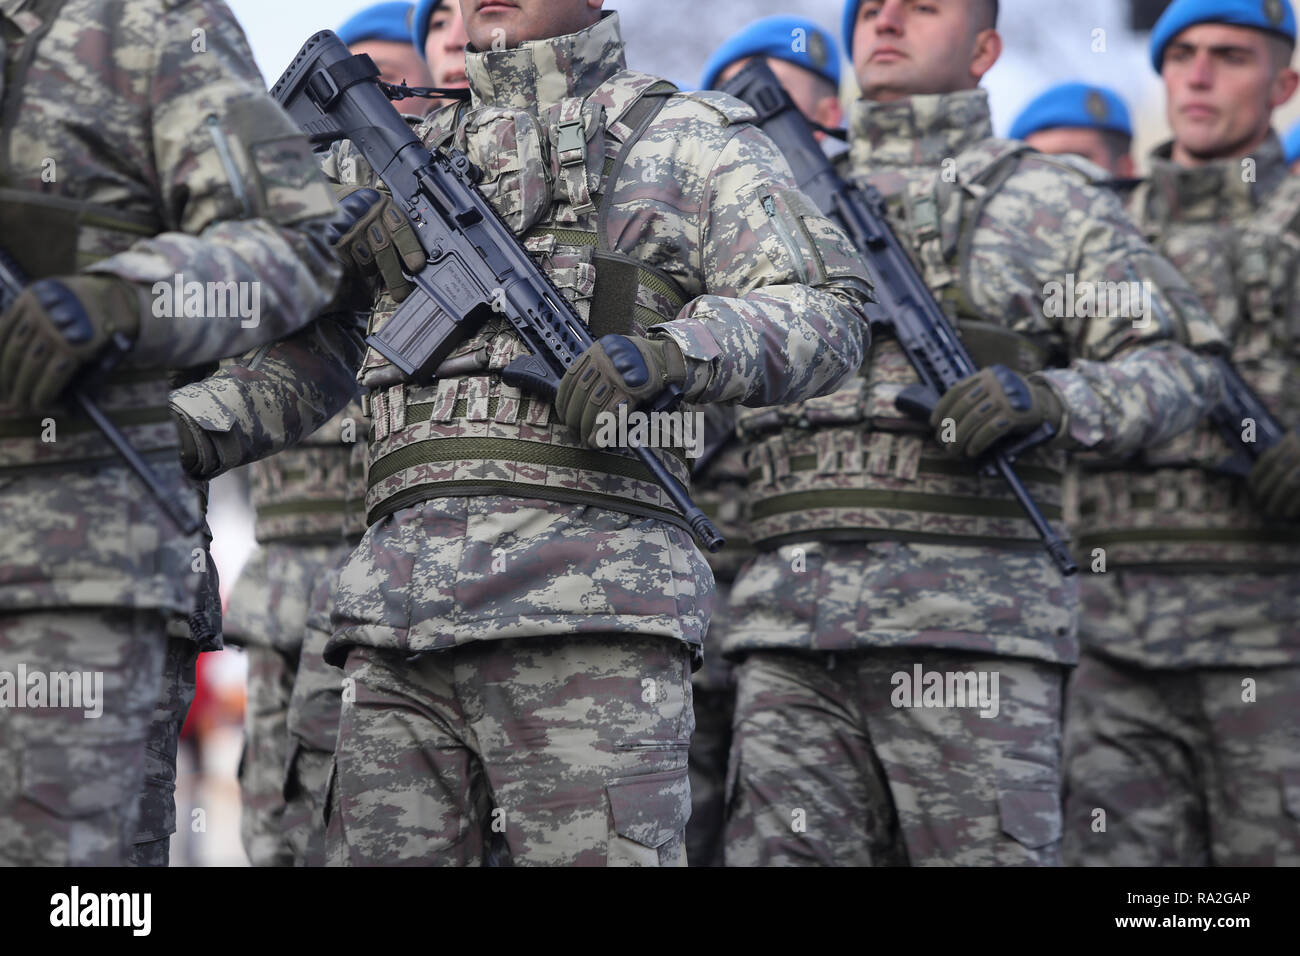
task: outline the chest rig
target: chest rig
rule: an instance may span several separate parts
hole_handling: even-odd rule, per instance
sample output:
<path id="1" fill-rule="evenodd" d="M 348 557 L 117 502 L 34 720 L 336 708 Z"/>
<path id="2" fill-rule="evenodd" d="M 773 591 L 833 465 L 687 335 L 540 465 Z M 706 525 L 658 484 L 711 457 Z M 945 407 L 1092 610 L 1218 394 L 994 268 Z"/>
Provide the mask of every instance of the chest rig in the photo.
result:
<path id="1" fill-rule="evenodd" d="M 1219 567 L 1229 570 L 1300 567 L 1300 528 L 1267 520 L 1256 509 L 1244 482 L 1214 470 L 1231 456 L 1231 448 L 1213 425 L 1205 422 L 1161 447 L 1142 451 L 1127 467 L 1088 464 L 1080 480 L 1081 545 L 1086 549 L 1104 548 L 1108 564 Z M 1231 362 L 1287 428 L 1300 424 L 1300 309 L 1295 299 L 1296 274 L 1300 267 L 1300 182 L 1287 178 L 1261 203 L 1236 212 L 1229 218 L 1186 220 L 1151 207 L 1149 182 L 1135 193 L 1132 209 L 1149 241 L 1183 274 L 1232 345 Z"/>
<path id="2" fill-rule="evenodd" d="M 752 537 L 763 549 L 798 540 L 897 540 L 1020 548 L 1041 547 L 1037 534 L 1000 481 L 944 454 L 927 427 L 903 415 L 893 403 L 899 391 L 918 380 L 898 342 L 881 333 L 858 378 L 837 393 L 784 407 L 740 411 L 740 431 L 747 438 Z M 950 168 L 914 168 L 866 177 L 883 194 L 890 222 L 979 366 L 1000 363 L 1026 373 L 1042 369 L 1048 354 L 1034 339 L 1004 326 L 1001 316 L 984 315 L 975 304 L 969 262 L 974 233 L 988 203 L 1015 170 L 1027 146 L 1013 141 L 987 140 L 961 153 Z M 1064 461 L 1061 454 L 1039 452 L 1026 457 L 1016 468 L 1049 520 L 1060 520 Z"/>
<path id="3" fill-rule="evenodd" d="M 78 272 L 164 230 L 159 218 L 61 195 L 59 182 L 77 182 L 77 170 L 62 170 L 52 183 L 44 182 L 41 169 L 14 169 L 10 143 L 24 99 L 24 79 L 40 53 L 40 42 L 52 26 L 66 0 L 34 0 L 10 17 L 0 17 L 0 45 L 3 49 L 4 69 L 0 89 L 0 245 L 19 264 L 29 281 Z M 89 419 L 68 409 L 46 415 L 18 416 L 0 406 L 0 472 L 105 464 L 120 460 Z M 98 388 L 95 399 L 137 450 L 143 453 L 174 453 L 179 445 L 168 409 L 169 377 L 163 370 L 121 370 L 110 375 Z"/>
<path id="4" fill-rule="evenodd" d="M 677 88 L 653 77 L 623 69 L 585 96 L 567 98 L 537 113 L 514 109 L 449 107 L 429 118 L 422 138 L 432 147 L 455 146 L 485 172 L 480 188 L 579 313 L 595 338 L 610 333 L 632 333 L 675 317 L 690 298 L 672 276 L 619 252 L 606 227 L 610 201 L 630 153 Z M 682 523 L 676 509 L 640 463 L 632 455 L 586 448 L 574 431 L 551 419 L 551 403 L 527 395 L 500 380 L 499 372 L 524 350 L 505 320 L 488 320 L 483 329 L 452 352 L 432 385 L 399 384 L 369 392 L 368 407 L 374 425 L 369 449 L 367 507 L 369 524 L 428 498 L 462 495 L 505 495 L 595 505 Z M 371 350 L 361 376 L 363 386 L 387 375 L 386 360 Z M 664 462 L 684 485 L 690 479 L 682 454 L 667 454 Z M 380 327 L 393 308 L 385 298 L 372 316 L 372 329 Z"/>

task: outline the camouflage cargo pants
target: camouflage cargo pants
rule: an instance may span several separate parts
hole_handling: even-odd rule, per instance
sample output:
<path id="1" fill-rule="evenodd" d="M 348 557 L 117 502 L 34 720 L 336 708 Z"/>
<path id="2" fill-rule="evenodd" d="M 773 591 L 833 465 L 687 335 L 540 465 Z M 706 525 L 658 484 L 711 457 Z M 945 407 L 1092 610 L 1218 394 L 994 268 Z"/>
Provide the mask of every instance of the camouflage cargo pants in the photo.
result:
<path id="1" fill-rule="evenodd" d="M 282 828 L 296 865 L 320 866 L 325 864 L 324 805 L 338 728 L 341 703 L 343 671 L 325 662 L 323 654 L 330 635 L 330 620 L 339 573 L 337 567 L 319 582 L 312 595 L 305 638 L 287 715 L 290 750 L 284 786 L 285 807 L 282 820 Z"/>
<path id="2" fill-rule="evenodd" d="M 290 752 L 290 744 L 286 728 L 287 716 L 299 659 L 298 653 L 262 645 L 250 645 L 245 648 L 248 657 L 247 700 L 245 719 L 245 746 L 239 766 L 239 778 L 242 801 L 240 826 L 242 843 L 253 866 L 288 866 L 293 864 L 293 853 L 283 834 L 285 772 Z"/>
<path id="3" fill-rule="evenodd" d="M 145 744 L 158 697 L 167 645 L 165 617 L 159 611 L 88 609 L 0 613 L 0 863 L 15 865 L 114 866 L 124 864 L 136 834 L 140 794 L 145 771 Z M 81 706 L 49 708 L 56 701 L 46 695 L 44 707 L 17 706 L 22 693 L 24 706 L 39 702 L 33 693 L 37 673 L 47 686 L 76 687 L 59 675 L 81 675 Z"/>
<path id="4" fill-rule="evenodd" d="M 631 634 L 525 638 L 477 642 L 408 659 L 402 652 L 354 647 L 348 656 L 338 743 L 327 809 L 327 847 L 330 864 L 482 864 L 500 845 L 502 863 L 526 865 L 685 865 L 684 830 L 690 809 L 687 751 L 694 725 L 688 647 L 674 640 Z"/>
<path id="5" fill-rule="evenodd" d="M 196 664 L 199 646 L 189 638 L 172 636 L 168 640 L 160 693 L 155 706 L 146 744 L 144 784 L 140 792 L 137 831 L 128 858 L 129 865 L 167 867 L 169 860 L 170 835 L 176 831 L 176 762 L 180 734 L 196 692 Z"/>
<path id="6" fill-rule="evenodd" d="M 738 689 L 729 772 L 725 865 L 1053 865 L 1060 862 L 1060 725 L 1065 667 L 1051 664 L 927 648 L 882 648 L 840 654 L 773 651 L 752 652 L 738 667 Z M 939 706 L 896 706 L 905 682 L 911 683 L 918 671 L 925 674 L 984 676 L 994 707 L 943 705 L 962 698 L 938 699 Z M 913 701 L 926 703 L 919 689 Z"/>
<path id="7" fill-rule="evenodd" d="M 1160 866 L 1225 865 L 1300 865 L 1300 667 L 1151 670 L 1086 653 L 1068 687 L 1065 732 L 1066 776 L 1064 856 L 1073 865 Z"/>

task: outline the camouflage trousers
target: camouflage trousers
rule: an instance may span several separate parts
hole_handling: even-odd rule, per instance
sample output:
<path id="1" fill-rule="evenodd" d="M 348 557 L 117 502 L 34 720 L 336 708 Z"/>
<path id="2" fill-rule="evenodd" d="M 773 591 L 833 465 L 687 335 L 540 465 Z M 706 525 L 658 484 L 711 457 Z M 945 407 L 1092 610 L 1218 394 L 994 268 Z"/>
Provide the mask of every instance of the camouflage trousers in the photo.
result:
<path id="1" fill-rule="evenodd" d="M 176 764 L 180 733 L 196 694 L 196 665 L 199 649 L 191 638 L 171 636 L 168 640 L 160 693 L 154 710 L 146 744 L 144 784 L 140 792 L 137 830 L 128 858 L 131 866 L 167 867 L 169 862 L 170 835 L 176 831 Z"/>
<path id="2" fill-rule="evenodd" d="M 740 664 L 729 773 L 725 865 L 1058 865 L 1061 834 L 1060 785 L 1060 726 L 1065 666 L 929 648 L 882 648 L 842 653 L 755 651 Z M 984 674 L 996 706 L 902 706 L 926 701 L 919 689 L 910 702 L 898 693 L 917 673 Z"/>
<path id="3" fill-rule="evenodd" d="M 165 616 L 158 611 L 98 608 L 46 611 L 0 612 L 0 683 L 0 709 L 0 863 L 13 865 L 76 866 L 113 866 L 125 863 L 135 838 L 146 763 L 145 746 L 159 695 L 167 644 Z M 84 689 L 97 687 L 93 707 L 83 691 L 79 707 L 35 707 L 32 691 L 36 673 L 47 683 L 69 673 L 81 674 Z M 22 707 L 15 695 L 25 693 Z M 26 689 L 18 685 L 22 673 Z"/>
<path id="4" fill-rule="evenodd" d="M 1148 669 L 1086 652 L 1068 686 L 1065 730 L 1066 780 L 1064 857 L 1069 864 L 1129 866 L 1300 865 L 1300 667 Z"/>
<path id="5" fill-rule="evenodd" d="M 498 862 L 504 865 L 685 865 L 684 830 L 690 810 L 687 751 L 694 726 L 689 649 L 673 639 L 623 633 L 507 639 L 471 643 L 410 658 L 400 652 L 354 646 L 349 652 L 337 749 L 327 808 L 327 849 L 331 865 L 400 864 L 471 865 Z"/>
<path id="6" fill-rule="evenodd" d="M 287 714 L 287 726 L 290 750 L 284 785 L 283 833 L 297 865 L 320 866 L 325 864 L 324 807 L 338 728 L 341 703 L 343 671 L 325 662 L 323 654 L 330 635 L 330 620 L 339 573 L 338 567 L 320 581 L 312 595 L 307 628 Z"/>
<path id="7" fill-rule="evenodd" d="M 245 744 L 238 773 L 242 800 L 240 826 L 242 843 L 252 866 L 291 866 L 294 861 L 293 853 L 285 838 L 283 830 L 285 774 L 290 748 L 286 727 L 288 710 L 299 660 L 299 653 L 262 645 L 250 645 L 245 648 L 248 660 Z"/>

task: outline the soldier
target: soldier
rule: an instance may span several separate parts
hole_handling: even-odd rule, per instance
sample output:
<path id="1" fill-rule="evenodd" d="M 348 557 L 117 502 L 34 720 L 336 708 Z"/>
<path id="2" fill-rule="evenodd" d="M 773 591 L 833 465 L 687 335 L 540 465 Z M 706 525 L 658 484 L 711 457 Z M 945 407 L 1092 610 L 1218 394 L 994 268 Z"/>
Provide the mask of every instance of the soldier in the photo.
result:
<path id="1" fill-rule="evenodd" d="M 174 425 L 168 411 L 169 369 L 197 369 L 299 331 L 329 298 L 340 274 L 325 233 L 336 206 L 303 137 L 267 95 L 236 19 L 219 0 L 37 0 L 0 0 L 0 47 L 5 67 L 0 129 L 0 237 L 32 282 L 0 320 L 0 636 L 0 672 L 79 676 L 98 700 L 92 708 L 41 711 L 0 706 L 0 860 L 9 863 L 61 865 L 163 864 L 174 817 L 175 739 L 192 695 L 196 638 L 219 647 L 219 605 L 199 608 L 200 594 L 217 595 L 203 533 L 183 534 L 85 417 L 66 400 L 69 387 L 94 385 L 95 398 L 159 475 L 166 490 L 199 514 L 207 488 L 185 483 L 177 451 L 195 447 L 182 421 Z M 129 343 L 119 368 L 102 377 L 101 359 Z"/>
<path id="2" fill-rule="evenodd" d="M 1010 131 L 1010 138 L 1024 141 L 1034 148 L 1047 154 L 1080 156 L 1119 179 L 1129 179 L 1136 173 L 1131 151 L 1133 133 L 1128 109 L 1118 94 L 1104 87 L 1080 83 L 1064 83 L 1053 87 L 1038 96 L 1018 116 Z"/>
<path id="3" fill-rule="evenodd" d="M 1237 449 L 1209 422 L 1171 442 L 1150 446 L 1128 461 L 1088 460 L 1081 479 L 1080 554 L 1092 566 L 1081 578 L 1083 656 L 1071 682 L 1066 719 L 1066 860 L 1072 863 L 1135 866 L 1206 865 L 1300 865 L 1300 524 L 1300 347 L 1300 182 L 1290 177 L 1270 118 L 1300 83 L 1290 64 L 1297 29 L 1292 9 L 1284 1 L 1176 0 L 1158 21 L 1151 40 L 1152 63 L 1163 78 L 1172 140 L 1153 151 L 1149 175 L 1133 196 L 1129 209 L 1141 228 L 1189 281 L 1232 345 L 1231 361 L 1288 432 L 1282 442 L 1260 456 L 1244 482 L 1227 468 Z M 1248 442 L 1258 423 L 1243 420 L 1232 427 Z"/>
<path id="4" fill-rule="evenodd" d="M 500 849 L 502 863 L 681 865 L 689 798 L 686 753 L 694 723 L 689 675 L 710 615 L 713 579 L 675 511 L 626 451 L 592 449 L 603 411 L 640 403 L 675 382 L 691 403 L 771 404 L 827 392 L 859 366 L 865 332 L 861 309 L 871 292 L 860 256 L 792 185 L 789 169 L 740 102 L 715 93 L 679 94 L 665 81 L 625 69 L 618 17 L 596 0 L 519 0 L 511 6 L 466 0 L 461 7 L 472 44 L 466 64 L 473 100 L 432 114 L 420 131 L 427 144 L 460 148 L 484 171 L 484 193 L 600 339 L 566 374 L 554 406 L 504 384 L 497 372 L 523 350 L 507 323 L 495 319 L 451 353 L 434 382 L 405 382 L 381 355 L 369 353 L 360 380 L 370 391 L 369 530 L 341 575 L 327 659 L 344 665 L 347 679 L 327 813 L 331 863 L 476 863 Z M 358 249 L 360 231 L 338 246 L 391 278 L 403 240 L 400 227 Z M 361 165 L 341 150 L 334 163 L 358 187 L 369 183 Z M 387 293 L 380 300 L 371 327 L 381 327 L 395 307 Z M 688 476 L 679 452 L 662 456 L 679 481 Z"/>
<path id="5" fill-rule="evenodd" d="M 740 568 L 752 555 L 742 510 L 746 474 L 743 449 L 734 437 L 734 414 L 720 412 L 710 423 L 715 432 L 729 437 L 705 470 L 694 474 L 696 503 L 706 510 L 727 539 L 725 550 L 708 556 L 716 587 L 714 612 L 707 632 L 704 664 L 692 677 L 696 726 L 688 756 L 692 810 L 686 833 L 687 856 L 691 866 L 721 866 L 726 770 L 735 700 L 735 682 L 730 663 L 718 652 L 727 631 L 730 588 Z M 700 89 L 711 89 L 731 76 L 754 56 L 763 55 L 805 116 L 826 127 L 838 127 L 843 119 L 837 92 L 841 78 L 838 45 L 831 34 L 806 18 L 781 16 L 760 19 L 726 41 L 710 59 L 703 72 Z"/>
<path id="6" fill-rule="evenodd" d="M 462 89 L 468 87 L 464 64 L 465 47 L 469 42 L 459 4 L 456 0 L 419 0 L 413 20 L 412 39 L 416 50 L 424 57 L 432 77 L 432 86 L 442 89 Z"/>
<path id="7" fill-rule="evenodd" d="M 264 376 L 250 377 L 245 366 L 224 371 L 174 393 L 171 405 L 211 441 L 220 421 L 239 420 L 264 434 L 256 444 L 225 441 L 225 456 L 196 466 L 192 476 L 209 479 L 274 447 L 301 444 L 255 462 L 250 469 L 258 546 L 232 588 L 225 623 L 225 639 L 244 648 L 249 661 L 244 752 L 240 764 L 242 843 L 253 866 L 305 864 L 310 842 L 323 848 L 323 830 L 317 824 L 336 721 L 341 673 L 318 658 L 324 642 L 303 652 L 310 607 L 330 600 L 327 585 L 365 532 L 364 419 L 355 385 L 335 369 L 332 386 L 319 358 L 297 352 L 292 356 L 316 371 L 309 379 L 317 386 L 306 407 L 280 423 L 268 418 L 265 410 L 298 403 L 299 396 L 282 396 L 283 381 L 272 359 L 288 360 L 283 344 L 258 362 Z M 411 3 L 381 3 L 359 12 L 338 29 L 354 53 L 369 53 L 388 83 L 428 84 L 428 70 L 410 45 Z M 333 685 L 334 703 L 312 696 L 313 708 L 295 718 L 289 710 L 300 673 L 310 686 Z M 321 427 L 321 410 L 337 410 L 350 398 L 354 400 Z M 292 738 L 290 724 L 298 724 L 305 740 Z M 407 98 L 399 104 L 406 110 L 422 101 Z"/>
<path id="8" fill-rule="evenodd" d="M 1221 341 L 1190 289 L 1141 239 L 1113 195 L 1090 186 L 1078 168 L 993 136 L 986 96 L 977 84 L 1001 53 L 995 3 L 984 0 L 850 0 L 843 33 L 865 96 L 852 107 L 846 173 L 883 195 L 892 225 L 983 371 L 957 384 L 939 400 L 927 427 L 899 410 L 894 398 L 917 377 L 896 341 L 881 339 L 853 387 L 790 407 L 740 413 L 738 428 L 748 445 L 750 528 L 760 554 L 741 572 L 732 593 L 733 624 L 724 650 L 741 659 L 729 776 L 726 864 L 1054 864 L 1060 842 L 1060 726 L 1065 669 L 1076 660 L 1076 584 L 1059 572 L 1006 487 L 971 463 L 996 441 L 1050 424 L 1057 434 L 1050 446 L 1019 458 L 1018 472 L 1049 519 L 1059 519 L 1064 452 L 1085 449 L 1125 452 L 1164 440 L 1194 424 L 1221 385 L 1212 363 L 1176 343 L 1208 348 Z M 1164 323 L 1074 307 L 1073 287 L 1102 289 L 1135 276 L 1149 285 L 1168 318 Z M 1070 308 L 1058 308 L 1061 285 L 1072 286 Z"/>
<path id="9" fill-rule="evenodd" d="M 381 2 L 365 7 L 342 24 L 336 32 L 353 53 L 369 55 L 379 69 L 384 81 L 416 87 L 428 86 L 433 82 L 429 70 L 424 61 L 421 47 L 412 48 L 410 40 L 416 4 L 400 2 Z"/>

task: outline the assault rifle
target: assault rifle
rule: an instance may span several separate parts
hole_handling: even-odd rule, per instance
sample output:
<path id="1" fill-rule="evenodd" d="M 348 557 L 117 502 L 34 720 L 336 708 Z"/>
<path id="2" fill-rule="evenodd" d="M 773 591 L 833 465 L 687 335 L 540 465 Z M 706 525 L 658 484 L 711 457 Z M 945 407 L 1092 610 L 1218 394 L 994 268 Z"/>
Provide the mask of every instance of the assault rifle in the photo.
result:
<path id="1" fill-rule="evenodd" d="M 178 529 L 188 536 L 203 527 L 203 517 L 190 512 L 184 503 L 172 495 L 153 470 L 117 427 L 87 394 L 87 383 L 84 379 L 81 384 L 70 391 L 70 399 L 93 423 L 110 443 L 118 454 L 146 487 Z M 7 311 L 28 283 L 22 268 L 4 250 L 0 250 L 0 313 Z M 102 382 L 129 351 L 130 342 L 120 335 L 115 337 L 88 376 L 90 382 Z"/>
<path id="2" fill-rule="evenodd" d="M 577 313 L 530 256 L 477 187 L 482 175 L 464 155 L 452 149 L 431 154 L 397 111 L 378 81 L 379 71 L 368 55 L 352 55 L 336 34 L 325 30 L 310 37 L 270 91 L 316 146 L 350 139 L 391 193 L 396 207 L 406 215 L 426 254 L 426 265 L 410 278 L 416 288 L 368 343 L 413 381 L 428 381 L 443 359 L 496 312 L 503 314 L 530 351 L 501 370 L 502 380 L 552 402 L 564 373 L 594 341 Z M 703 547 L 717 552 L 724 543 L 716 529 L 650 448 L 633 449 L 651 475 L 666 491 Z M 661 394 L 647 411 L 667 411 L 681 402 L 681 389 L 672 386 Z"/>
<path id="3" fill-rule="evenodd" d="M 957 382 L 980 371 L 887 222 L 882 196 L 871 186 L 858 187 L 842 179 L 815 138 L 809 124 L 762 58 L 755 58 L 719 89 L 744 101 L 758 113 L 757 125 L 771 138 L 788 160 L 799 188 L 842 229 L 869 262 L 879 303 L 867 308 L 872 324 L 889 332 L 903 348 L 922 383 L 902 390 L 895 403 L 902 412 L 927 423 L 941 395 Z M 1055 437 L 1055 429 L 1046 423 L 1030 435 L 991 450 L 982 466 L 986 473 L 1001 476 L 1023 509 L 1063 576 L 1078 572 L 1066 544 L 1055 532 L 1011 465 L 1018 455 Z"/>

